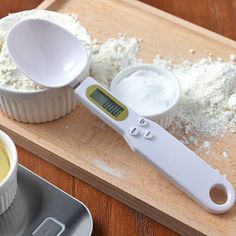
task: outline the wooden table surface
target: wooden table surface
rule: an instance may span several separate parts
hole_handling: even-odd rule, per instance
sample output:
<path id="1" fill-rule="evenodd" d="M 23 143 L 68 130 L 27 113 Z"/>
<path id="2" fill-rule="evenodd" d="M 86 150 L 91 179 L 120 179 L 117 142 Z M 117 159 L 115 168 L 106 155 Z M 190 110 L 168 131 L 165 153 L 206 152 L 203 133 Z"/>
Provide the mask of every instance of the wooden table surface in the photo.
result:
<path id="1" fill-rule="evenodd" d="M 94 220 L 95 225 L 94 230 L 94 235 L 178 235 L 174 231 L 170 230 L 147 217 L 133 210 L 116 200 L 88 185 L 76 178 L 59 169 L 38 157 L 19 147 L 18 149 L 20 157 L 20 163 L 21 163 L 36 173 L 40 175 L 56 185 L 65 191 L 76 197 L 85 203 L 91 210 Z"/>

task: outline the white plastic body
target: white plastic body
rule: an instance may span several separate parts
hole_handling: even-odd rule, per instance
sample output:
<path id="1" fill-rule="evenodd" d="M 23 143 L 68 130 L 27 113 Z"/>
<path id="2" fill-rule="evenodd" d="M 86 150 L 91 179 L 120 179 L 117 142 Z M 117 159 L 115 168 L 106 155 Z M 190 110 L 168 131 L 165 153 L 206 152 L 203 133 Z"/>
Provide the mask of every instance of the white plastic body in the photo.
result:
<path id="1" fill-rule="evenodd" d="M 233 187 L 226 178 L 221 175 L 208 164 L 200 158 L 193 152 L 153 121 L 147 119 L 147 125 L 144 127 L 138 126 L 137 121 L 140 117 L 139 115 L 129 108 L 129 113 L 127 118 L 122 121 L 117 121 L 109 116 L 87 98 L 86 92 L 89 86 L 96 84 L 99 85 L 93 78 L 87 78 L 75 91 L 78 100 L 107 124 L 123 136 L 133 151 L 149 161 L 164 175 L 175 184 L 183 191 L 203 207 L 213 213 L 217 214 L 225 212 L 231 208 L 235 201 L 235 192 Z M 217 204 L 212 201 L 210 197 L 210 190 L 214 187 L 219 187 L 224 189 L 227 195 L 227 201 L 223 204 Z M 139 130 L 139 134 L 133 137 L 129 132 L 130 127 L 136 126 Z M 149 139 L 144 138 L 143 133 L 147 129 L 153 133 L 153 137 Z"/>

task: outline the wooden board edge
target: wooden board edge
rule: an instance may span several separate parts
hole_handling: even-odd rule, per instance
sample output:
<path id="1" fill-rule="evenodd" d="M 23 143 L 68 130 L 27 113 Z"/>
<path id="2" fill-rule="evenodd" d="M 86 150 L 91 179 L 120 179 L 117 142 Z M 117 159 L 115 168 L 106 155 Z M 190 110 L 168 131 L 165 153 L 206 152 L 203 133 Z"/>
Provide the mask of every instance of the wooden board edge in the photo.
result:
<path id="1" fill-rule="evenodd" d="M 46 0 L 42 2 L 36 9 L 43 10 L 45 10 L 51 6 L 49 5 L 51 5 L 58 0 Z"/>
<path id="2" fill-rule="evenodd" d="M 233 40 L 214 32 L 195 24 L 178 17 L 161 10 L 139 1 L 135 0 L 122 0 L 122 1 L 122 4 L 127 4 L 133 7 L 143 11 L 149 12 L 149 13 L 160 17 L 171 22 L 179 25 L 189 30 L 216 41 L 220 43 L 222 43 L 228 46 L 232 47 L 236 49 L 236 41 Z M 57 2 L 59 0 L 46 0 L 40 4 L 40 5 L 36 8 L 42 10 L 47 10 L 51 6 Z M 121 0 L 115 0 L 119 2 L 121 1 Z"/>

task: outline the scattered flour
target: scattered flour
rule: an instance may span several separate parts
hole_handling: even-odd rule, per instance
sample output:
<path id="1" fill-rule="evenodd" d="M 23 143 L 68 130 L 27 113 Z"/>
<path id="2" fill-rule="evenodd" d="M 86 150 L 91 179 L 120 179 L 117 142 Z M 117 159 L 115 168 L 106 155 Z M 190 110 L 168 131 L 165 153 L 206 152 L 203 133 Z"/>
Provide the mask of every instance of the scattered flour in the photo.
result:
<path id="1" fill-rule="evenodd" d="M 228 158 L 229 156 L 228 152 L 224 151 L 223 152 L 223 156 L 224 158 Z"/>
<path id="2" fill-rule="evenodd" d="M 189 53 L 194 54 L 195 54 L 195 50 L 191 48 L 190 50 L 189 48 Z"/>
<path id="3" fill-rule="evenodd" d="M 107 173 L 108 174 L 121 179 L 125 177 L 126 175 L 126 174 L 122 169 L 114 168 L 105 163 L 104 161 L 100 160 L 94 160 L 92 164 L 94 165 L 101 170 Z"/>
<path id="4" fill-rule="evenodd" d="M 232 62 L 236 62 L 236 55 L 234 54 L 230 54 L 229 57 Z"/>
<path id="5" fill-rule="evenodd" d="M 159 65 L 171 70 L 179 80 L 182 88 L 182 96 L 178 107 L 176 123 L 181 127 L 187 128 L 188 132 L 199 132 L 203 134 L 215 135 L 228 128 L 234 127 L 236 120 L 236 67 L 233 63 L 227 62 L 215 61 L 210 58 L 205 58 L 193 63 L 186 61 L 181 64 L 173 64 L 170 60 L 161 59 L 159 55 L 154 61 L 154 64 Z"/>
<path id="6" fill-rule="evenodd" d="M 105 42 L 103 44 L 97 40 L 94 40 L 92 50 L 92 61 L 90 70 L 90 74 L 100 83 L 107 88 L 109 87 L 111 81 L 118 72 L 124 68 L 131 65 L 141 63 L 143 60 L 137 59 L 137 55 L 140 49 L 139 40 L 135 38 L 128 38 L 122 34 L 120 34 L 119 38 L 115 39 L 116 38 L 110 38 Z"/>
<path id="7" fill-rule="evenodd" d="M 202 145 L 203 148 L 210 148 L 211 147 L 211 143 L 208 141 L 204 141 Z"/>

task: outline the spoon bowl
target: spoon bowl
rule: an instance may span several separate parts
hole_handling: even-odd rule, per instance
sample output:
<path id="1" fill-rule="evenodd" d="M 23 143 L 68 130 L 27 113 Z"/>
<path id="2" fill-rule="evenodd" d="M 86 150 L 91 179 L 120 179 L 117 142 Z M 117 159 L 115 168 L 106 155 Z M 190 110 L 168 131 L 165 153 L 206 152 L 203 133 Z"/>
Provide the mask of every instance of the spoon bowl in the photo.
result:
<path id="1" fill-rule="evenodd" d="M 20 22 L 11 29 L 7 37 L 7 45 L 10 56 L 19 69 L 32 80 L 37 83 L 46 87 L 56 88 L 59 87 L 63 87 L 71 83 L 83 71 L 87 64 L 88 58 L 87 52 L 80 40 L 68 31 L 61 27 L 49 21 L 38 19 L 29 19 Z"/>

